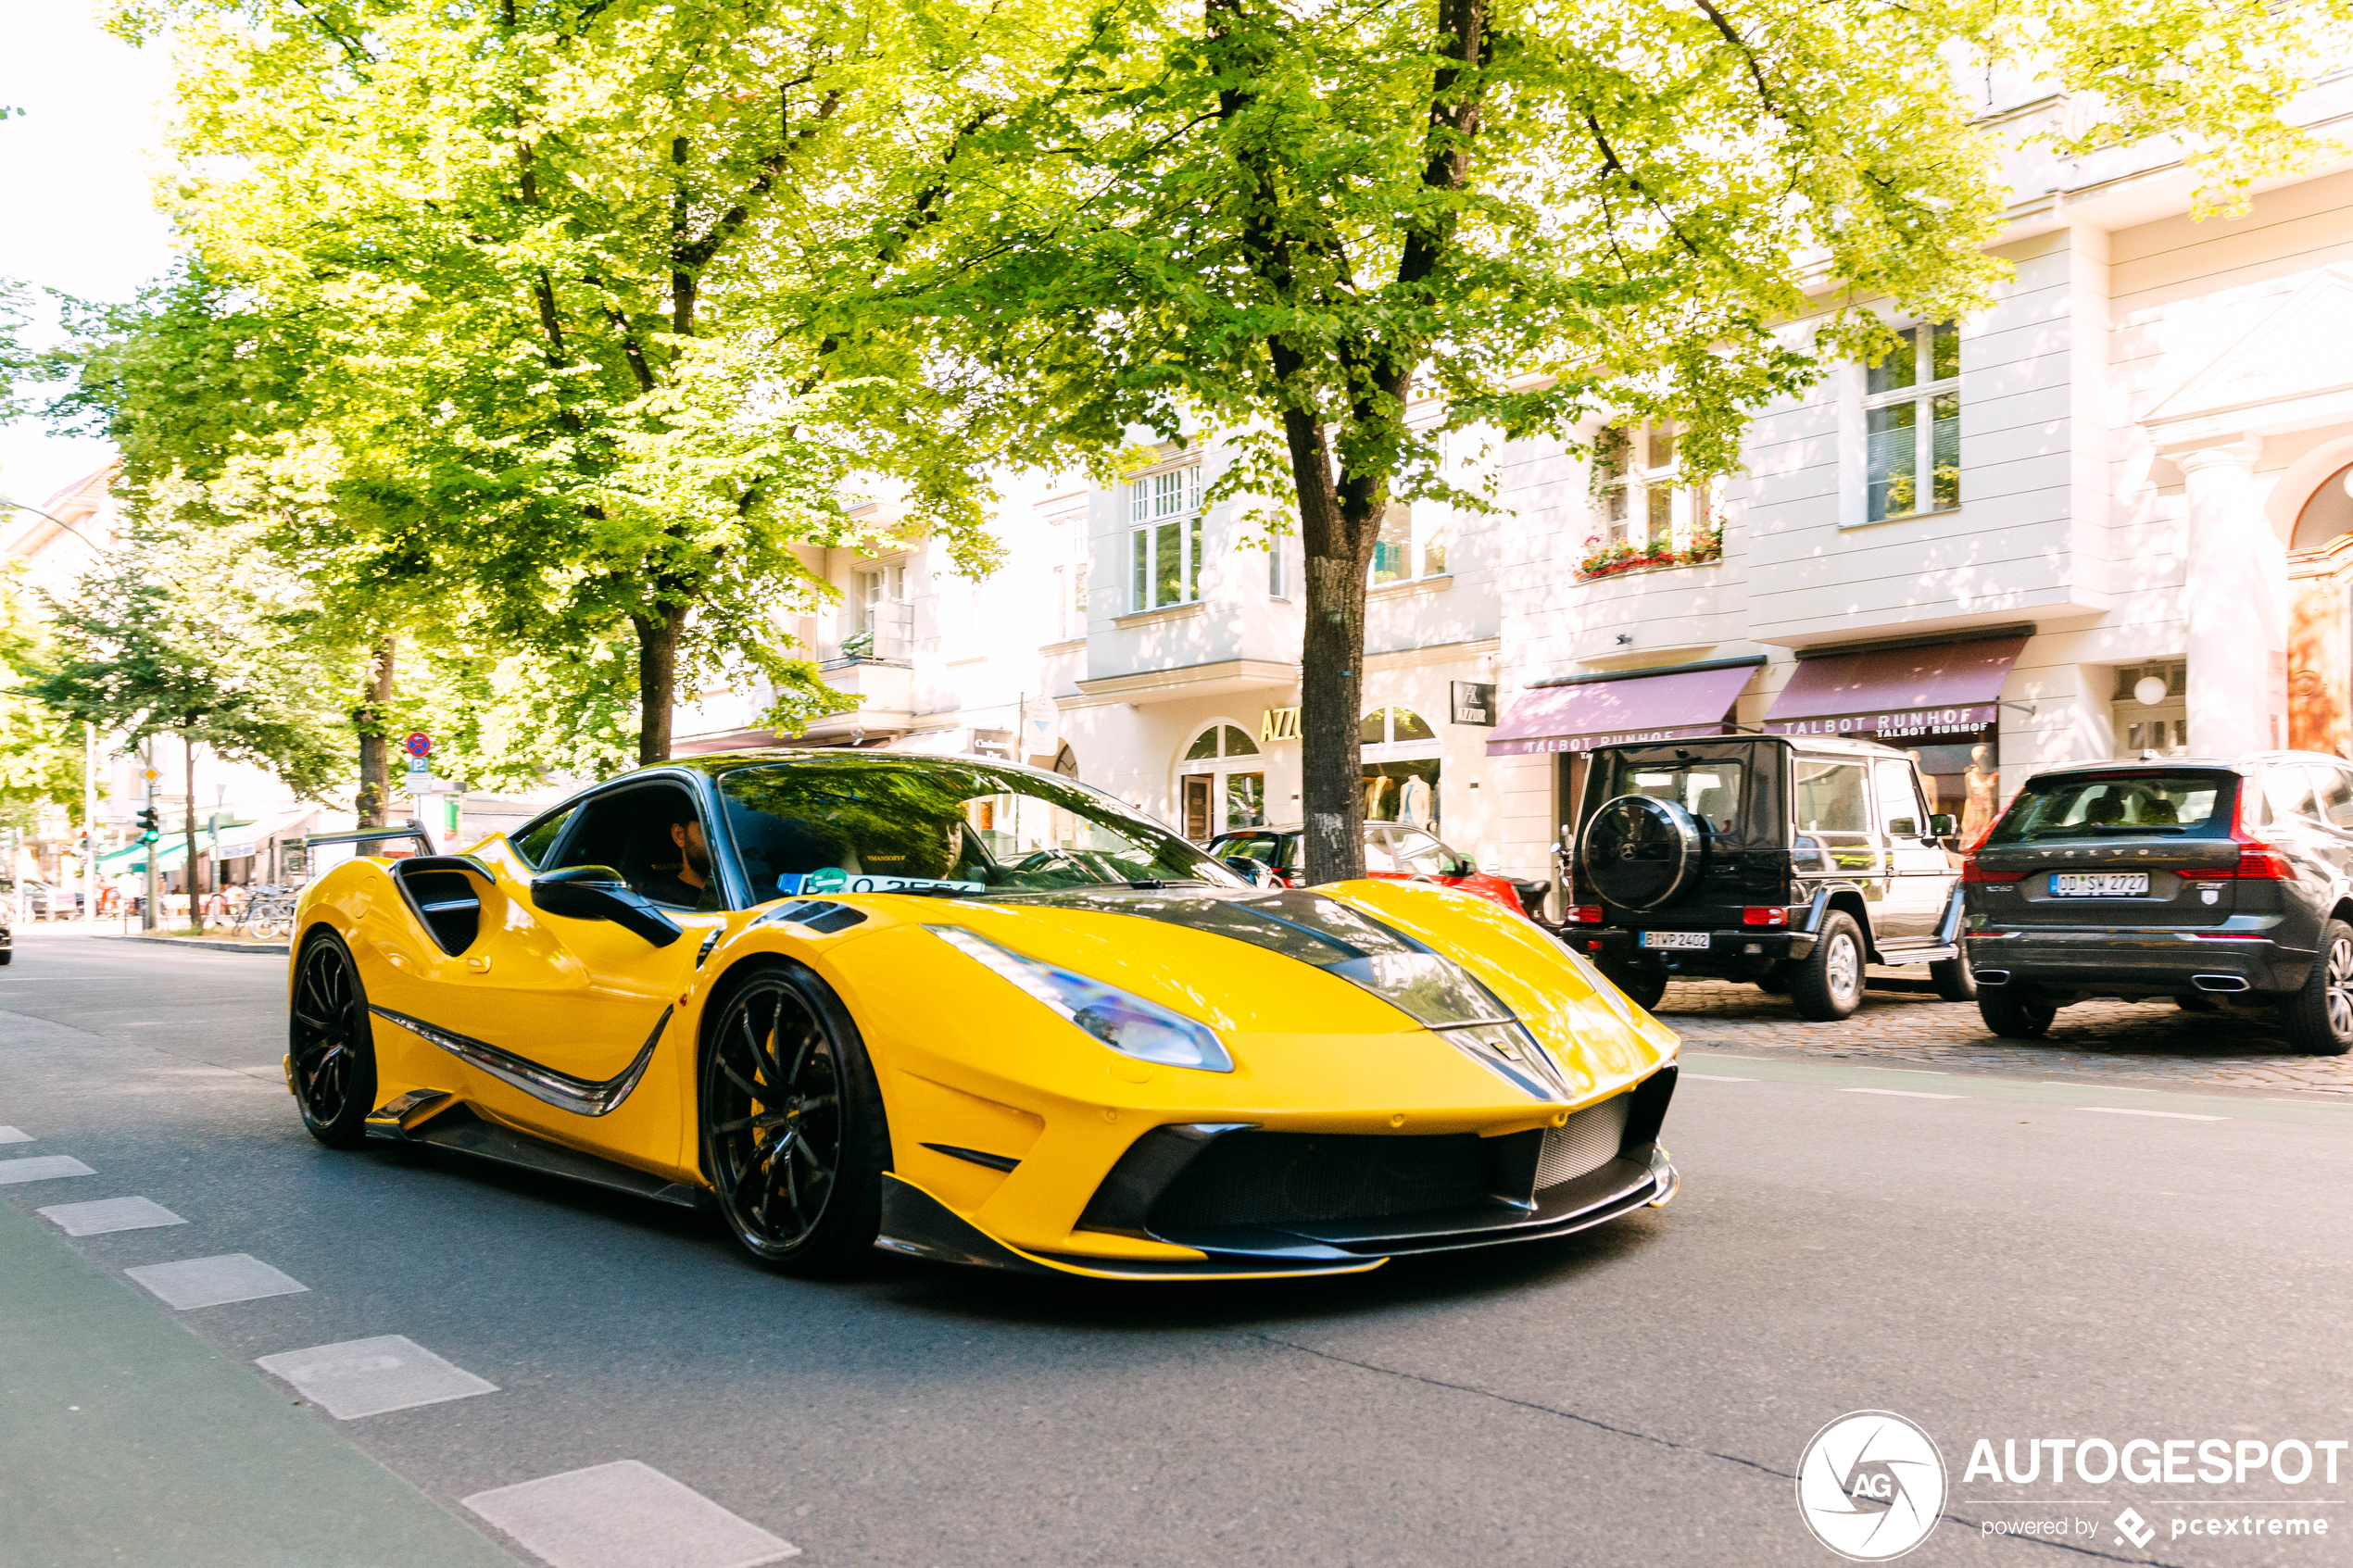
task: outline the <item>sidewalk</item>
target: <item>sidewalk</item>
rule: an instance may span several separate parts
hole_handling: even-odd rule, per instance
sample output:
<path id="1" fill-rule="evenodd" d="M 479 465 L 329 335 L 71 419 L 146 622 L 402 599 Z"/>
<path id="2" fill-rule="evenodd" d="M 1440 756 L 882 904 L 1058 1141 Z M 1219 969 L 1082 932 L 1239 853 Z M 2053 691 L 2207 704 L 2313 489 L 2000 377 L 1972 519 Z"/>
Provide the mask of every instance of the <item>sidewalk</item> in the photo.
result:
<path id="1" fill-rule="evenodd" d="M 271 1380 L 206 1345 L 128 1282 L 103 1273 L 35 1216 L 0 1202 L 0 1568 L 59 1568 L 130 1564 L 208 1568 L 513 1568 L 516 1562 L 465 1524 L 352 1446 Z"/>

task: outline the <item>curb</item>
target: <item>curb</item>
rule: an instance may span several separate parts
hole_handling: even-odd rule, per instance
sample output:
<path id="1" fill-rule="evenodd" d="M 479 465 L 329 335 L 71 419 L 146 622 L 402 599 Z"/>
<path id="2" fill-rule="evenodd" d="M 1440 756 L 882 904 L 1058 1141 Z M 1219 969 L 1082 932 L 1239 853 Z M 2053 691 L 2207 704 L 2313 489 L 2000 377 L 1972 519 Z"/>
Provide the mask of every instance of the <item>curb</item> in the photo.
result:
<path id="1" fill-rule="evenodd" d="M 116 935 L 98 935 L 96 939 L 166 945 L 180 948 L 191 948 L 240 953 L 257 953 L 283 956 L 290 953 L 290 943 L 248 943 L 179 937 Z"/>

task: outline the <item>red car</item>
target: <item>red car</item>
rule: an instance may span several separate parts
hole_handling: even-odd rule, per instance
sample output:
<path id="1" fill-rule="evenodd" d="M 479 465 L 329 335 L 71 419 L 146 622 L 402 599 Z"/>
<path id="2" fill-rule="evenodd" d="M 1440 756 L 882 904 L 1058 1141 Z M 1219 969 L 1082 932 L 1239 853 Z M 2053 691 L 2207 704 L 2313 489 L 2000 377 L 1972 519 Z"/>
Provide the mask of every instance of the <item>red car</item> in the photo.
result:
<path id="1" fill-rule="evenodd" d="M 1364 823 L 1366 875 L 1384 880 L 1428 882 L 1474 893 L 1525 917 L 1529 912 L 1521 884 L 1479 870 L 1474 859 L 1453 849 L 1424 830 L 1387 822 L 1373 821 Z M 1209 850 L 1222 859 L 1244 856 L 1270 867 L 1284 886 L 1298 886 L 1303 883 L 1302 825 L 1235 829 L 1211 839 Z M 1529 884 L 1526 890 L 1541 897 L 1542 884 Z"/>

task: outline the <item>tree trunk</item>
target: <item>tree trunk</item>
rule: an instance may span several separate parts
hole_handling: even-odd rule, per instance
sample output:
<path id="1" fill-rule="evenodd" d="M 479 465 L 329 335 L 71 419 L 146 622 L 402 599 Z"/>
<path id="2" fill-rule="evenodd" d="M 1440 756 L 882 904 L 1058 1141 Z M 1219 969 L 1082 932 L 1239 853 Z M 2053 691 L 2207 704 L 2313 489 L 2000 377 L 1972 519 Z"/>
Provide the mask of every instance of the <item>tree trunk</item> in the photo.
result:
<path id="1" fill-rule="evenodd" d="M 363 828 L 386 827 L 391 782 L 390 752 L 384 729 L 387 709 L 394 694 L 396 638 L 389 633 L 382 639 L 371 656 L 369 701 L 352 715 L 359 739 L 360 784 L 357 803 L 359 825 Z"/>
<path id="2" fill-rule="evenodd" d="M 659 618 L 634 614 L 631 619 L 637 636 L 640 711 L 639 764 L 645 767 L 670 759 L 673 709 L 675 701 L 677 645 L 686 612 L 683 607 L 663 608 Z"/>
<path id="3" fill-rule="evenodd" d="M 200 896 L 197 889 L 196 797 L 194 759 L 195 745 L 191 729 L 183 727 L 183 749 L 186 790 L 184 817 L 185 858 L 183 864 L 183 882 L 189 901 L 190 929 L 200 934 L 202 927 Z"/>
<path id="4" fill-rule="evenodd" d="M 1334 485 L 1329 448 L 1320 424 L 1308 415 L 1286 415 L 1286 433 L 1299 500 L 1305 560 L 1305 612 L 1302 653 L 1302 797 L 1306 879 L 1311 884 L 1352 879 L 1364 875 L 1364 801 L 1360 738 L 1365 597 L 1377 512 L 1351 517 L 1364 508 L 1352 491 L 1344 506 L 1341 488 Z"/>

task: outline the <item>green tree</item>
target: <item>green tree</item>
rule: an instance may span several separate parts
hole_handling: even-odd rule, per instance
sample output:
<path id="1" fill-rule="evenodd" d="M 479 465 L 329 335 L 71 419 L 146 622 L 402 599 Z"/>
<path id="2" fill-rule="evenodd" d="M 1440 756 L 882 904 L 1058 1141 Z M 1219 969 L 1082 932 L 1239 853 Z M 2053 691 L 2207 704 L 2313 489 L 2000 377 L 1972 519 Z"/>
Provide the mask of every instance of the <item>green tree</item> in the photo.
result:
<path id="1" fill-rule="evenodd" d="M 694 684 L 761 680 L 777 692 L 781 723 L 838 703 L 782 633 L 780 611 L 822 596 L 794 546 L 845 539 L 836 492 L 853 470 L 896 473 L 929 520 L 982 558 L 968 411 L 922 385 L 919 353 L 874 347 L 831 304 L 845 256 L 875 260 L 925 219 L 925 170 L 951 153 L 978 94 L 1000 89 L 1008 55 L 1050 44 L 1065 29 L 1044 0 L 995 7 L 852 0 L 691 7 L 652 0 L 515 0 L 492 7 L 439 0 L 188 0 L 159 14 L 124 12 L 127 26 L 175 17 L 185 169 L 170 207 L 219 301 L 301 343 L 298 416 L 240 461 L 247 487 L 282 500 L 287 554 L 366 596 L 419 595 L 476 642 L 511 648 L 608 648 L 620 632 L 633 642 L 640 761 L 667 756 L 673 699 Z"/>
<path id="2" fill-rule="evenodd" d="M 2220 198 L 2312 155 L 2311 142 L 2281 119 L 2286 97 L 2332 50 L 2341 10 L 2274 10 L 2255 0 L 1987 0 L 1899 7 L 1846 0 L 1630 0 L 1578 8 L 1526 0 L 1399 0 L 1387 4 L 1138 0 L 1104 9 L 1048 90 L 1007 107 L 948 172 L 935 223 L 851 308 L 889 301 L 937 335 L 942 361 L 984 365 L 1035 409 L 1040 438 L 1106 450 L 1147 431 L 1224 433 L 1241 458 L 1210 495 L 1273 497 L 1262 523 L 1301 535 L 1307 565 L 1302 664 L 1308 872 L 1317 881 L 1362 873 L 1357 764 L 1366 581 L 1382 513 L 1393 498 L 1488 505 L 1441 470 L 1443 438 L 1465 430 L 1571 437 L 1595 416 L 1678 419 L 1684 464 L 1695 476 L 1733 467 L 1745 412 L 1885 342 L 1868 300 L 1942 319 L 1975 307 L 2001 269 L 1983 253 L 2001 219 L 1993 140 L 1972 128 L 1947 59 L 2027 62 L 2082 95 L 2075 148 L 2165 131 L 2182 135 Z"/>
<path id="3" fill-rule="evenodd" d="M 286 582 L 253 581 L 251 555 L 222 535 L 207 535 L 195 546 L 173 549 L 151 536 L 97 562 L 68 598 L 51 603 L 44 644 L 25 662 L 22 693 L 65 721 L 92 724 L 133 747 L 164 737 L 182 746 L 189 789 L 183 823 L 191 893 L 196 866 L 196 756 L 200 746 L 215 758 L 265 765 L 299 796 L 318 799 L 348 771 L 341 716 L 321 676 L 317 643 L 305 635 L 306 614 L 283 609 Z"/>

